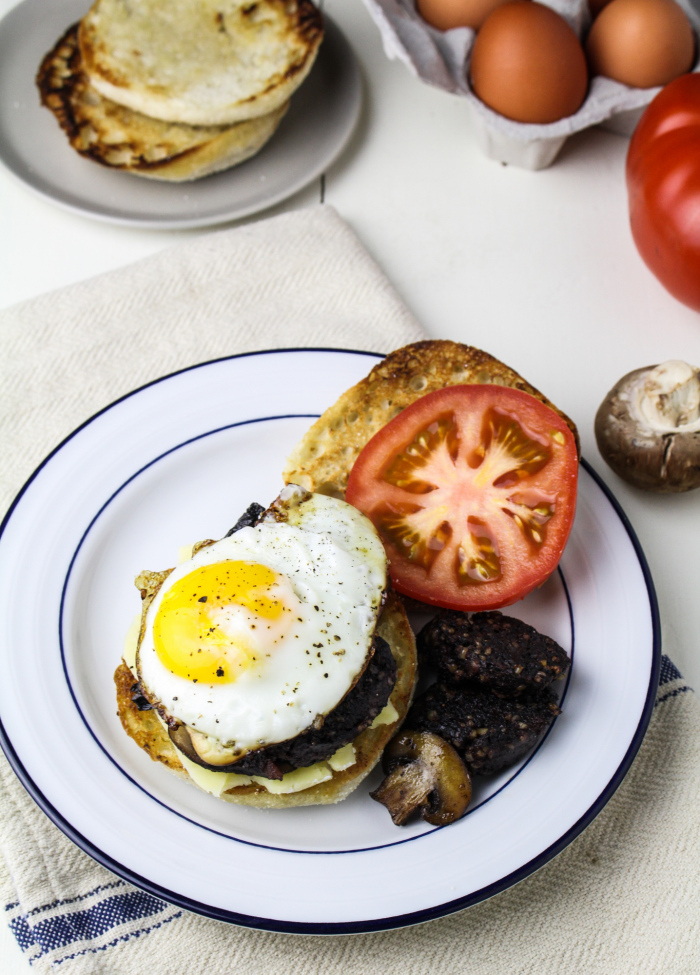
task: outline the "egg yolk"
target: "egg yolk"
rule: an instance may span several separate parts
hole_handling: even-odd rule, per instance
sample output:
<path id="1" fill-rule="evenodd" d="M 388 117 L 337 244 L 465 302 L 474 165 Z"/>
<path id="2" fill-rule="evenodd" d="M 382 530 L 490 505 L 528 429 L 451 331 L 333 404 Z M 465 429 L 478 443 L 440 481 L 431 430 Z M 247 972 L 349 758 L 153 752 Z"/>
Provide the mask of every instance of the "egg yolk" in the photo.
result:
<path id="1" fill-rule="evenodd" d="M 163 665 L 175 675 L 191 680 L 215 684 L 231 683 L 244 671 L 260 666 L 260 657 L 270 656 L 261 649 L 269 650 L 291 623 L 292 609 L 287 603 L 288 582 L 268 567 L 257 563 L 230 560 L 202 566 L 176 582 L 164 595 L 154 621 L 153 634 L 156 653 Z"/>

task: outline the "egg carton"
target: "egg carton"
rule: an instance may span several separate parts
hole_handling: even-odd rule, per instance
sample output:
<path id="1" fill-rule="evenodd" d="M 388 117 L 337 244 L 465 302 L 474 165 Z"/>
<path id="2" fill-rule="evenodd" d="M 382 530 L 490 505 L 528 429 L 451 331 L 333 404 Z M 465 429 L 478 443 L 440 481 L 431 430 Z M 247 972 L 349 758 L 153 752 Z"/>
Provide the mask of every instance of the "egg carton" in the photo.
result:
<path id="1" fill-rule="evenodd" d="M 593 76 L 584 102 L 575 114 L 546 125 L 517 123 L 494 112 L 476 97 L 469 84 L 469 60 L 476 32 L 466 27 L 443 31 L 430 27 L 417 13 L 415 0 L 363 0 L 379 30 L 387 57 L 403 61 L 411 71 L 425 82 L 466 98 L 480 146 L 487 157 L 533 171 L 552 165 L 568 136 L 597 124 L 617 134 L 629 137 L 646 107 L 659 91 L 660 87 L 646 89 L 632 88 L 602 76 Z M 563 16 L 581 39 L 591 24 L 587 0 L 539 0 Z M 700 13 L 689 0 L 676 0 L 687 15 L 696 36 L 696 50 L 700 51 Z M 692 70 L 700 72 L 700 58 Z"/>

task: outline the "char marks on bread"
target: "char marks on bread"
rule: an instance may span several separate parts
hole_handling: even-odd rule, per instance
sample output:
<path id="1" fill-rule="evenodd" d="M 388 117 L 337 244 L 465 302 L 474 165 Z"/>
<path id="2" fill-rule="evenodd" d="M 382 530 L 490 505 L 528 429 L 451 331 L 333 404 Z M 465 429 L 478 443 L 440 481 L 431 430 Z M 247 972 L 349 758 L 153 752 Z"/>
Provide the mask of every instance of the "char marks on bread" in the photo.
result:
<path id="1" fill-rule="evenodd" d="M 118 0 L 97 0 L 80 24 L 79 39 L 84 66 L 96 90 L 104 97 L 153 118 L 199 126 L 226 125 L 267 115 L 285 104 L 310 71 L 323 36 L 322 16 L 310 0 L 170 0 L 134 0 L 128 4 Z"/>
<path id="2" fill-rule="evenodd" d="M 515 371 L 492 356 L 476 348 L 445 340 L 426 340 L 396 350 L 375 366 L 366 378 L 344 393 L 310 428 L 289 457 L 283 475 L 286 482 L 299 484 L 312 491 L 344 499 L 350 471 L 359 453 L 371 438 L 398 413 L 424 395 L 445 387 L 463 384 L 494 384 L 519 389 L 539 399 L 562 417 L 571 429 L 578 445 L 578 434 L 574 423 L 547 398 Z"/>
<path id="3" fill-rule="evenodd" d="M 276 130 L 288 107 L 286 102 L 269 114 L 229 126 L 193 126 L 151 118 L 111 101 L 98 93 L 83 70 L 77 37 L 78 24 L 69 28 L 43 60 L 37 76 L 42 103 L 54 113 L 74 149 L 83 156 L 109 167 L 147 178 L 179 182 L 193 180 L 239 164 L 257 153 Z"/>

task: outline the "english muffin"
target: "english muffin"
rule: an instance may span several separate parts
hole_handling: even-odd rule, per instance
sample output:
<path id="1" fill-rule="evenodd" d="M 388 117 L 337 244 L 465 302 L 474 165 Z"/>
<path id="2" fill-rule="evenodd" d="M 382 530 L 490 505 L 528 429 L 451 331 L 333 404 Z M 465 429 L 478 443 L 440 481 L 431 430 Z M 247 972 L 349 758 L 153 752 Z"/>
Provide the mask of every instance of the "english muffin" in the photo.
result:
<path id="1" fill-rule="evenodd" d="M 44 59 L 36 76 L 42 103 L 54 113 L 74 149 L 83 156 L 109 167 L 147 178 L 179 182 L 192 180 L 235 166 L 256 154 L 274 133 L 289 105 L 284 103 L 269 114 L 229 126 L 195 126 L 166 122 L 146 116 L 109 100 L 98 93 L 83 70 L 77 36 L 78 24 L 71 26 Z"/>
<path id="2" fill-rule="evenodd" d="M 578 444 L 578 434 L 574 423 L 541 393 L 509 367 L 487 353 L 472 347 L 446 340 L 426 340 L 399 349 L 391 353 L 374 367 L 367 377 L 341 395 L 310 428 L 289 456 L 283 475 L 286 482 L 298 484 L 314 492 L 344 498 L 350 471 L 361 450 L 373 436 L 395 416 L 422 396 L 445 387 L 461 384 L 492 384 L 510 387 L 529 393 L 558 413 L 570 427 Z"/>
<path id="3" fill-rule="evenodd" d="M 95 89 L 103 96 L 134 111 L 163 120 L 200 126 L 227 125 L 270 114 L 285 104 L 310 71 L 323 36 L 322 16 L 309 0 L 168 0 L 167 4 L 156 0 L 97 0 L 80 24 L 79 41 L 85 69 Z"/>

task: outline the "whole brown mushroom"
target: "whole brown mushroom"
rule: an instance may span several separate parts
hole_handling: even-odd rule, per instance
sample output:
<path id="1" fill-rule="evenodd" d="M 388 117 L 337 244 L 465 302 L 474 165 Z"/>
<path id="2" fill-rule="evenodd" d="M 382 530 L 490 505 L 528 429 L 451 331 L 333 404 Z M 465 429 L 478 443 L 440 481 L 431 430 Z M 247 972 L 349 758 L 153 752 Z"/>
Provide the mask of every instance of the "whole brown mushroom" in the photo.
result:
<path id="1" fill-rule="evenodd" d="M 670 360 L 659 365 L 638 369 L 622 377 L 608 394 L 598 410 L 595 421 L 595 434 L 599 449 L 606 462 L 621 478 L 638 487 L 660 493 L 683 492 L 700 486 L 700 369 L 682 361 Z"/>

